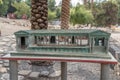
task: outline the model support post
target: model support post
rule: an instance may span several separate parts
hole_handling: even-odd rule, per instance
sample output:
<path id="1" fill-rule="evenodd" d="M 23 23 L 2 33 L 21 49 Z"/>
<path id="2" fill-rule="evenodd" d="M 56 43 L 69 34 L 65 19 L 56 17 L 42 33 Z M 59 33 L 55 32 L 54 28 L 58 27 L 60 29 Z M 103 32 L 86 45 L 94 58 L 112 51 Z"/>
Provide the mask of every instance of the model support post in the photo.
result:
<path id="1" fill-rule="evenodd" d="M 67 62 L 61 62 L 61 80 L 67 80 Z"/>
<path id="2" fill-rule="evenodd" d="M 109 73 L 110 69 L 109 64 L 101 64 L 101 79 L 99 80 L 109 80 L 110 76 L 109 77 L 110 71 Z"/>
<path id="3" fill-rule="evenodd" d="M 18 80 L 18 67 L 17 60 L 9 60 L 10 70 L 10 80 Z"/>

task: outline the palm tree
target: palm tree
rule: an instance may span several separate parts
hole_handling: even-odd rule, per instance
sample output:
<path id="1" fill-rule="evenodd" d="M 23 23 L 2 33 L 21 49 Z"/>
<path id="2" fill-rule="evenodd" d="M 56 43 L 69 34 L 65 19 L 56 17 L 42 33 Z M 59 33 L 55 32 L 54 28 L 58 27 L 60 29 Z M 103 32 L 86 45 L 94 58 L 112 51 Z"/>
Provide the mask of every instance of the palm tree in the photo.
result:
<path id="1" fill-rule="evenodd" d="M 68 29 L 69 27 L 69 22 L 70 16 L 69 18 L 70 14 L 70 0 L 62 0 L 62 6 L 61 19 L 61 29 Z"/>
<path id="2" fill-rule="evenodd" d="M 70 19 L 69 21 L 70 17 L 70 0 L 62 0 L 62 6 L 61 19 L 61 29 L 68 29 L 69 27 L 69 23 Z M 67 63 L 65 62 L 61 62 L 61 80 L 67 80 Z"/>
<path id="3" fill-rule="evenodd" d="M 35 30 L 39 29 L 37 30 L 42 29 L 47 29 L 48 25 L 48 5 L 47 1 L 49 0 L 31 0 L 31 9 L 32 7 L 31 14 L 31 29 Z M 39 65 L 43 63 L 46 64 L 51 64 L 51 62 L 49 61 L 31 61 L 31 64 L 34 65 Z"/>
<path id="4" fill-rule="evenodd" d="M 31 9 L 32 7 L 31 14 L 31 29 L 47 29 L 48 23 L 48 6 L 47 1 L 49 0 L 31 0 L 31 5 L 32 3 Z"/>

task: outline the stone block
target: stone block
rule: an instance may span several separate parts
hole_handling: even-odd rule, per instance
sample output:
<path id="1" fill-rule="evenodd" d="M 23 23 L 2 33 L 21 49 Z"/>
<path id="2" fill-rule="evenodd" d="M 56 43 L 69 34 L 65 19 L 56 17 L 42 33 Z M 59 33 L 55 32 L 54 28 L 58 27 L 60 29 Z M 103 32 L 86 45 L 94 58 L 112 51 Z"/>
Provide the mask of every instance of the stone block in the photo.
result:
<path id="1" fill-rule="evenodd" d="M 28 76 L 31 72 L 31 70 L 22 70 L 18 72 L 18 74 L 24 76 Z"/>
<path id="2" fill-rule="evenodd" d="M 29 76 L 29 78 L 34 79 L 38 79 L 39 77 L 40 72 L 31 72 Z"/>
<path id="3" fill-rule="evenodd" d="M 0 63 L 0 68 L 3 67 L 2 63 L 1 65 Z"/>
<path id="4" fill-rule="evenodd" d="M 9 60 L 5 60 L 2 62 L 9 63 Z"/>
<path id="5" fill-rule="evenodd" d="M 5 51 L 1 49 L 0 48 L 0 53 L 2 53 Z M 1 55 L 2 54 L 0 54 L 0 55 Z"/>
<path id="6" fill-rule="evenodd" d="M 9 67 L 9 63 L 3 63 L 4 68 L 5 67 Z"/>
<path id="7" fill-rule="evenodd" d="M 0 64 L 3 64 L 3 62 L 4 61 L 0 60 Z"/>
<path id="8" fill-rule="evenodd" d="M 10 77 L 9 73 L 5 73 L 1 75 L 1 80 L 10 80 L 9 77 Z"/>
<path id="9" fill-rule="evenodd" d="M 18 76 L 18 80 L 24 80 L 24 76 Z"/>
<path id="10" fill-rule="evenodd" d="M 0 67 L 0 72 L 2 73 L 6 73 L 7 71 L 8 70 L 4 67 Z"/>
<path id="11" fill-rule="evenodd" d="M 6 42 L 0 42 L 0 45 L 6 45 Z"/>
<path id="12" fill-rule="evenodd" d="M 40 76 L 48 76 L 49 75 L 49 71 L 42 71 L 40 74 Z"/>
<path id="13" fill-rule="evenodd" d="M 48 76 L 51 78 L 60 77 L 61 75 L 61 71 L 55 71 Z"/>
<path id="14" fill-rule="evenodd" d="M 11 40 L 7 38 L 3 38 L 2 40 L 6 42 Z"/>

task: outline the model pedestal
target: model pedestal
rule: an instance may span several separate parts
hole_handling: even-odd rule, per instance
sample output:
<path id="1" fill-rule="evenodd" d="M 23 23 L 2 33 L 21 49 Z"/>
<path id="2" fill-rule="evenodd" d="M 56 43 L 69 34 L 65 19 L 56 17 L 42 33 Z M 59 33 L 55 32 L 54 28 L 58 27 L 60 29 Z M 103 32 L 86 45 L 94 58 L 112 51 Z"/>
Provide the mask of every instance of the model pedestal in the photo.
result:
<path id="1" fill-rule="evenodd" d="M 18 65 L 17 60 L 11 60 L 9 61 L 10 65 L 10 80 L 18 80 Z M 101 73 L 100 80 L 109 80 L 110 76 L 109 77 L 110 71 L 110 69 L 109 64 L 105 64 L 101 63 Z M 61 62 L 61 80 L 67 80 L 67 62 Z"/>
<path id="2" fill-rule="evenodd" d="M 67 80 L 67 62 L 61 62 L 61 80 Z"/>
<path id="3" fill-rule="evenodd" d="M 109 76 L 110 77 L 109 75 L 110 73 L 110 69 L 109 64 L 101 64 L 101 79 L 99 80 L 109 80 Z"/>
<path id="4" fill-rule="evenodd" d="M 10 68 L 10 80 L 18 80 L 18 65 L 17 60 L 9 60 Z"/>

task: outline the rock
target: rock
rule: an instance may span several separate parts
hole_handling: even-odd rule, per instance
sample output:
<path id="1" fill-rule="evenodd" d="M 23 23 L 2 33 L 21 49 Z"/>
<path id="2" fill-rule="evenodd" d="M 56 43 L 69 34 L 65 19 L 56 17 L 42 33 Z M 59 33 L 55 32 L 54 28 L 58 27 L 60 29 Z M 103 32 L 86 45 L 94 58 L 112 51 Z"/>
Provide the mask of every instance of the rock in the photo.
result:
<path id="1" fill-rule="evenodd" d="M 31 70 L 21 70 L 17 73 L 20 75 L 24 76 L 28 76 L 31 72 Z"/>
<path id="2" fill-rule="evenodd" d="M 49 66 L 53 65 L 53 61 L 31 61 L 32 66 L 33 65 L 40 66 Z"/>
<path id="3" fill-rule="evenodd" d="M 11 48 L 15 51 L 16 49 L 16 44 L 12 44 Z"/>
<path id="4" fill-rule="evenodd" d="M 10 24 L 15 25 L 16 23 L 15 22 L 11 22 Z"/>
<path id="5" fill-rule="evenodd" d="M 5 50 L 1 50 L 0 48 L 0 53 L 3 53 L 4 51 Z"/>
<path id="6" fill-rule="evenodd" d="M 3 64 L 3 62 L 4 61 L 0 60 L 0 64 Z"/>
<path id="7" fill-rule="evenodd" d="M 9 60 L 4 60 L 3 63 L 4 68 L 5 67 L 9 67 Z"/>
<path id="8" fill-rule="evenodd" d="M 2 64 L 0 64 L 0 69 L 2 66 Z"/>
<path id="9" fill-rule="evenodd" d="M 7 48 L 3 50 L 5 51 L 3 53 L 7 54 L 9 52 Z"/>
<path id="10" fill-rule="evenodd" d="M 61 73 L 61 71 L 55 71 L 48 76 L 49 77 L 53 78 L 56 77 L 60 77 Z"/>
<path id="11" fill-rule="evenodd" d="M 49 71 L 42 71 L 40 74 L 40 76 L 48 76 L 49 75 Z"/>
<path id="12" fill-rule="evenodd" d="M 32 65 L 32 71 L 39 72 L 46 71 L 50 71 L 52 68 L 53 67 L 49 68 L 48 67 L 50 66 L 40 66 Z"/>
<path id="13" fill-rule="evenodd" d="M 6 45 L 6 42 L 0 42 L 0 47 L 2 45 Z"/>
<path id="14" fill-rule="evenodd" d="M 11 42 L 10 42 L 6 44 L 6 47 L 11 47 L 12 43 L 11 45 Z"/>
<path id="15" fill-rule="evenodd" d="M 7 38 L 3 38 L 2 40 L 6 42 L 11 40 Z"/>
<path id="16" fill-rule="evenodd" d="M 41 72 L 31 72 L 29 76 L 31 78 L 38 78 L 40 73 Z"/>
<path id="17" fill-rule="evenodd" d="M 9 63 L 3 63 L 4 68 L 5 67 L 9 67 Z"/>
<path id="18" fill-rule="evenodd" d="M 18 76 L 18 80 L 24 80 L 24 76 Z"/>
<path id="19" fill-rule="evenodd" d="M 8 73 L 4 73 L 0 79 L 1 80 L 10 80 L 10 77 L 9 79 L 10 75 Z M 23 80 L 25 78 L 22 76 L 18 76 L 18 80 Z"/>
<path id="20" fill-rule="evenodd" d="M 6 73 L 7 71 L 8 70 L 4 67 L 0 67 L 0 72 L 2 73 Z"/>
<path id="21" fill-rule="evenodd" d="M 14 39 L 15 39 L 15 35 L 10 36 Z"/>
<path id="22" fill-rule="evenodd" d="M 3 62 L 5 63 L 9 63 L 9 60 L 4 60 Z"/>
<path id="23" fill-rule="evenodd" d="M 9 78 L 9 74 L 8 73 L 4 73 L 1 78 L 1 80 L 11 80 Z"/>

